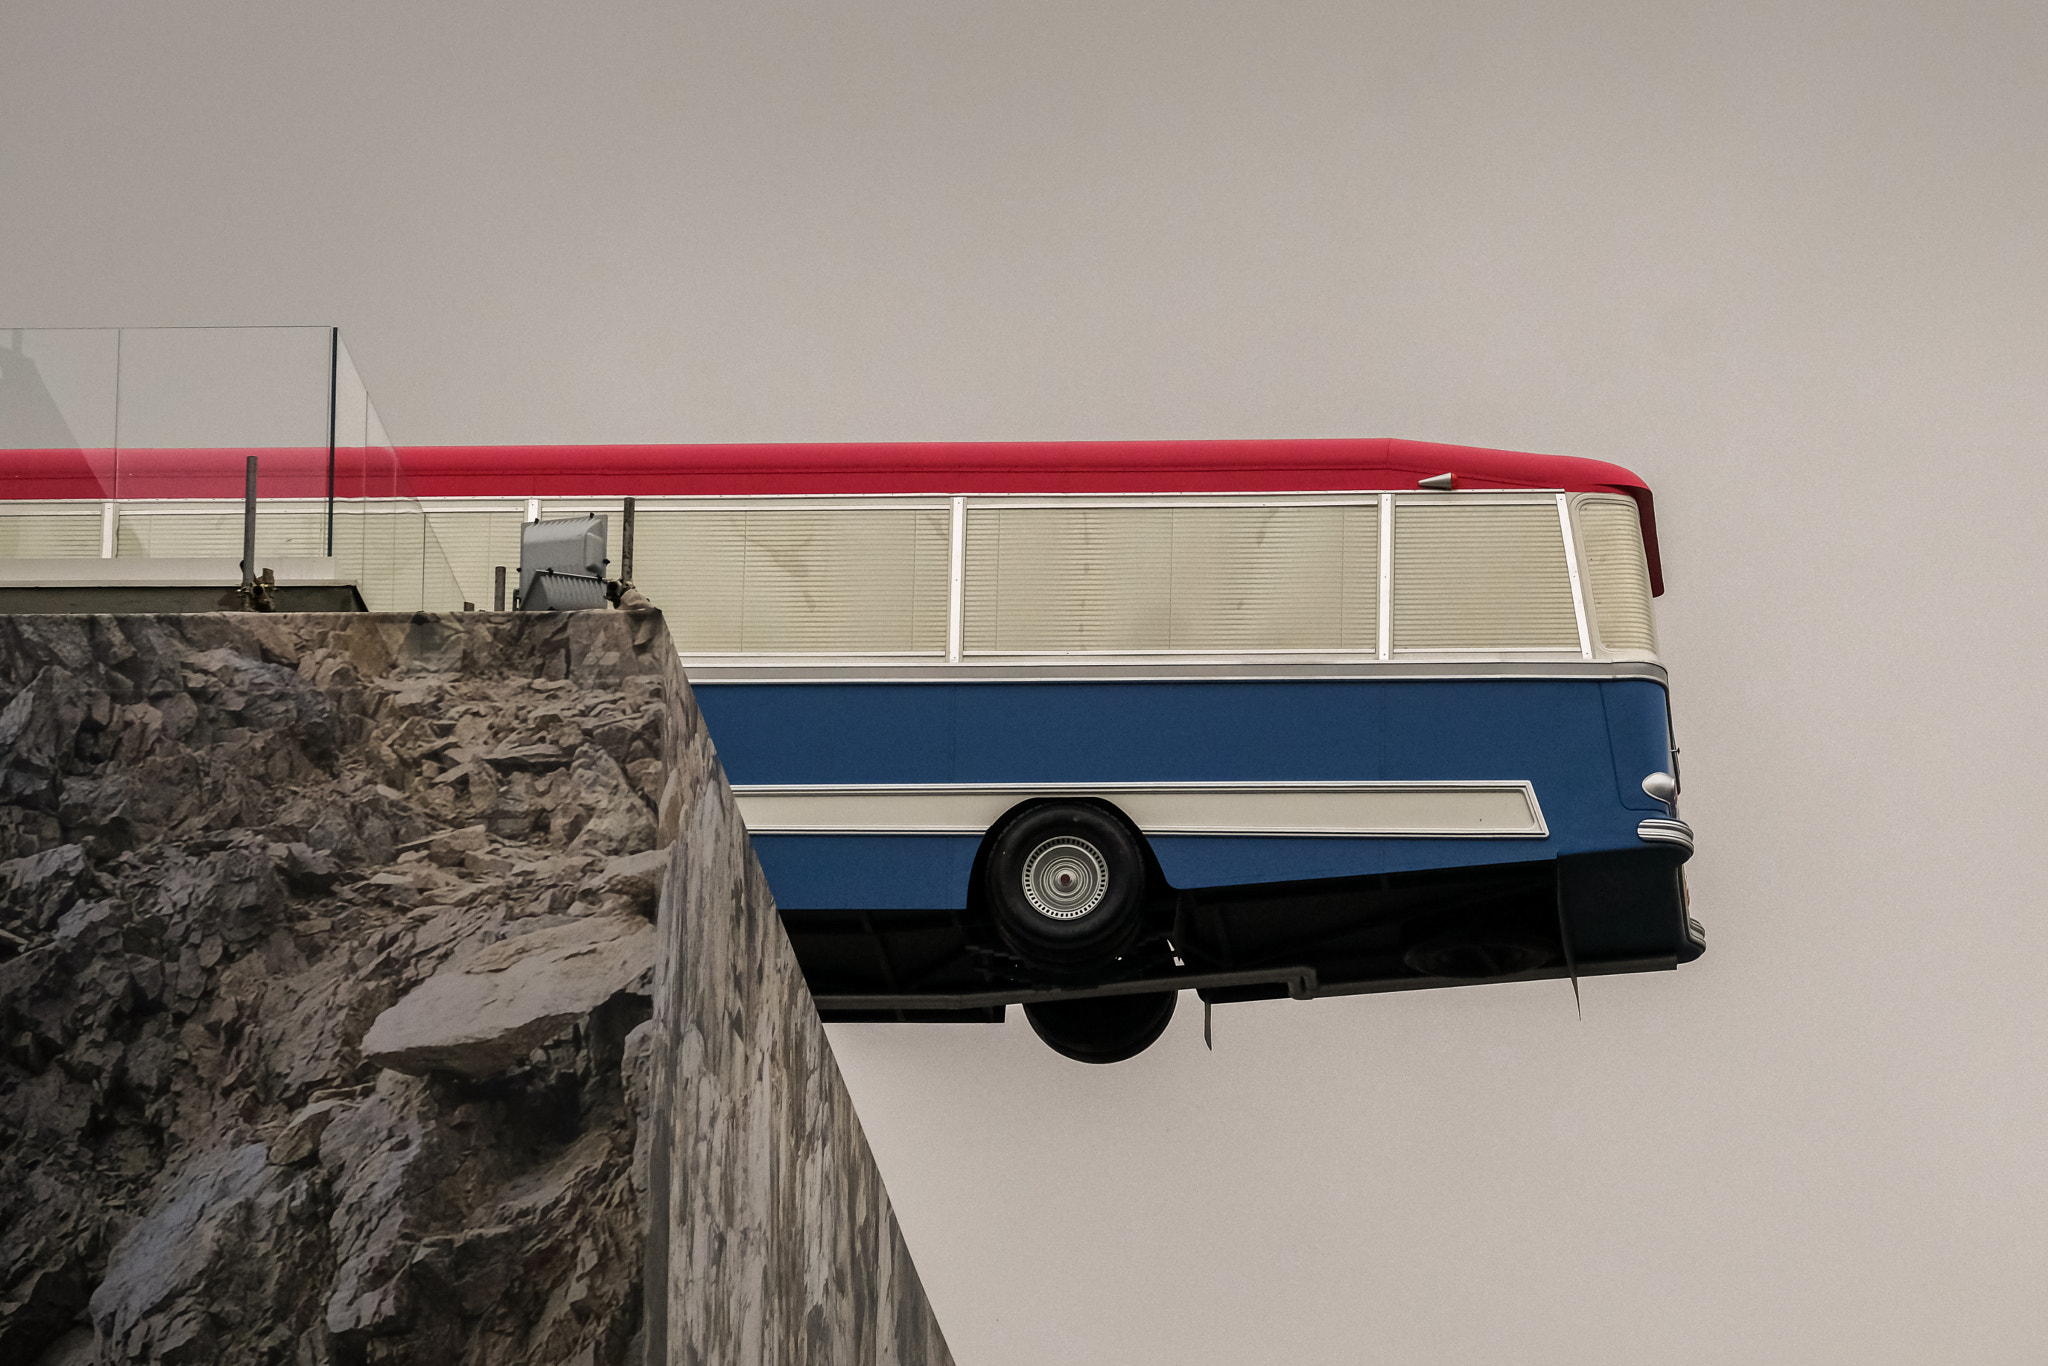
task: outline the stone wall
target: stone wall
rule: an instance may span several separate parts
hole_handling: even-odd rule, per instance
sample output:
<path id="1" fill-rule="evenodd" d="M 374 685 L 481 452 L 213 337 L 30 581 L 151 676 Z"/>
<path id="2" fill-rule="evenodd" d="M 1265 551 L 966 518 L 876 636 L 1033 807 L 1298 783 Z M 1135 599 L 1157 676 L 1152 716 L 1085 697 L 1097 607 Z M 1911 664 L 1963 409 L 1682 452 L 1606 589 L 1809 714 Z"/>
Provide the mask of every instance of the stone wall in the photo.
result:
<path id="1" fill-rule="evenodd" d="M 667 649 L 669 733 L 679 738 L 660 810 L 660 838 L 670 850 L 660 908 L 652 1114 L 650 1286 L 668 1287 L 649 1303 L 649 1360 L 678 1363 L 768 1362 L 871 1366 L 951 1363 L 794 956 L 690 691 Z"/>
<path id="2" fill-rule="evenodd" d="M 947 1361 L 658 613 L 0 617 L 0 1360 L 28 1362 L 592 1362 L 715 1360 Z"/>

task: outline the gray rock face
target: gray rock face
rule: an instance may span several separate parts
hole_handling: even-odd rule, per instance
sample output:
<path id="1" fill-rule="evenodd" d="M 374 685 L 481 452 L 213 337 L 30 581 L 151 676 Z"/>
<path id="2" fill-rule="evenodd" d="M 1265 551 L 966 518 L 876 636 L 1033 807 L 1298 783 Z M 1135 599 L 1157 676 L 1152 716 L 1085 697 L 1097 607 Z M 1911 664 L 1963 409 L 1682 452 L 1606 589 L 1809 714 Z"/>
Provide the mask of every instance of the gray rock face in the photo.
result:
<path id="1" fill-rule="evenodd" d="M 119 1362 L 483 1366 L 517 1363 L 950 1362 L 664 626 L 654 612 L 432 616 L 0 617 L 0 1362 L 63 1366 Z"/>
<path id="2" fill-rule="evenodd" d="M 359 1047 L 367 1063 L 416 1076 L 444 1070 L 482 1078 L 506 1070 L 537 1047 L 562 1035 L 606 1001 L 623 993 L 645 996 L 651 988 L 655 937 L 651 925 L 638 917 L 599 916 L 517 936 L 482 949 L 461 970 L 445 969 L 426 980 L 377 1017 Z"/>
<path id="3" fill-rule="evenodd" d="M 220 1360 L 231 1343 L 274 1356 L 286 1350 L 309 1328 L 297 1284 L 299 1277 L 320 1272 L 321 1238 L 305 1236 L 320 1220 L 322 1202 L 311 1177 L 272 1166 L 262 1142 L 201 1152 L 169 1178 L 154 1204 L 113 1249 L 105 1277 L 89 1301 L 101 1359 L 115 1361 L 206 1362 Z"/>
<path id="4" fill-rule="evenodd" d="M 608 890 L 600 874 L 655 817 L 631 766 L 661 759 L 665 719 L 627 617 L 184 616 L 0 618 L 0 938 L 0 1362 L 430 1362 L 625 1361 L 641 1321 L 644 1218 L 631 1173 L 646 1128 L 627 1096 L 623 1040 L 648 1017 L 654 935 L 638 888 Z M 387 1071 L 364 1041 L 374 1022 L 421 1024 L 461 984 L 493 983 L 497 1005 L 470 998 L 439 1039 L 417 1033 L 389 1058 L 426 1076 Z"/>

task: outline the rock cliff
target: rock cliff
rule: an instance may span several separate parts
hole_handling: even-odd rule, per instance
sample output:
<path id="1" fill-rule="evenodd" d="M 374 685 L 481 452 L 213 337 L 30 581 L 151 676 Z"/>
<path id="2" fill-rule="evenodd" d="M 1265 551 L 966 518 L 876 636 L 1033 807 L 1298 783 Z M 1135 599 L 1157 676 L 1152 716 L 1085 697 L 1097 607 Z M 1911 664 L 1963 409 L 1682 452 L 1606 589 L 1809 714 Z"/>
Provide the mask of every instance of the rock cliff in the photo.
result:
<path id="1" fill-rule="evenodd" d="M 653 924 L 666 857 L 655 849 L 672 653 L 658 615 L 0 617 L 0 1362 L 607 1363 L 629 1360 L 641 1328 Z"/>

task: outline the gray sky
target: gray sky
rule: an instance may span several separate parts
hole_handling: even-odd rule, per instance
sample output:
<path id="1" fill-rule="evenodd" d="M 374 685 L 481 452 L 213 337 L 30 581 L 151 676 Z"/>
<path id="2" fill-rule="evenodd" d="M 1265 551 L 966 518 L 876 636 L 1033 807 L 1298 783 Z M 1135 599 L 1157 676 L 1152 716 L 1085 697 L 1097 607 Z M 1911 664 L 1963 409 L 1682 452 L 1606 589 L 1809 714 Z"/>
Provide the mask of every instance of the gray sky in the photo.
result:
<path id="1" fill-rule="evenodd" d="M 337 322 L 400 443 L 1388 435 L 1584 455 L 1629 464 L 1656 488 L 1670 591 L 1659 605 L 1698 853 L 1690 875 L 1709 955 L 1681 973 L 1589 981 L 1582 1021 L 1563 983 L 1228 1008 L 1206 1054 L 1196 1008 L 1137 1061 L 1092 1069 L 1050 1055 L 1025 1027 L 835 1027 L 833 1037 L 931 1296 L 963 1366 L 1053 1362 L 2037 1363 L 2048 1339 L 2048 1209 L 2041 592 L 2048 337 L 2048 9 L 2029 3 L 1089 3 L 98 5 L 0 0 L 0 324 Z"/>

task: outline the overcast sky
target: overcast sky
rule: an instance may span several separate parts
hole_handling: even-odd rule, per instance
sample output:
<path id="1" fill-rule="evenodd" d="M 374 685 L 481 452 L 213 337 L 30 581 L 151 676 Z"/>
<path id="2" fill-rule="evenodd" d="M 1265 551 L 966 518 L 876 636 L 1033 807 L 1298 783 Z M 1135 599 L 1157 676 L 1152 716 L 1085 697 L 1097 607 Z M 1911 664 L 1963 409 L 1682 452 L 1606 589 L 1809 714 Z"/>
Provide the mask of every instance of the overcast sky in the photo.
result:
<path id="1" fill-rule="evenodd" d="M 2048 427 L 2048 9 L 2040 4 L 1293 2 L 478 4 L 0 4 L 0 325 L 337 322 L 399 443 L 1394 436 L 1592 456 L 1632 466 L 1655 488 L 1669 590 L 1658 606 L 1698 853 L 1689 874 L 1709 953 L 1683 972 L 1588 981 L 1581 1020 L 1563 982 L 1226 1008 L 1205 1053 L 1196 1008 L 1139 1060 L 1093 1069 L 1052 1056 L 1025 1027 L 835 1027 L 831 1033 L 933 1302 L 961 1363 L 2039 1363 L 2048 1347 L 2048 897 L 2044 897 L 2043 446 Z"/>

